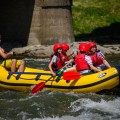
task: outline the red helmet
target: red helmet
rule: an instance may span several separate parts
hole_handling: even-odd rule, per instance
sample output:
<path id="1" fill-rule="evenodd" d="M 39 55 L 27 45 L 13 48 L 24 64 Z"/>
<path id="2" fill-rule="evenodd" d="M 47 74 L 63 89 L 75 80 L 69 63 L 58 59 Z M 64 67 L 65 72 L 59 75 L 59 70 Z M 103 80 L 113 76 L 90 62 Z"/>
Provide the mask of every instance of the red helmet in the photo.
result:
<path id="1" fill-rule="evenodd" d="M 89 45 L 89 51 L 90 49 L 90 48 L 96 46 L 96 43 L 95 42 L 91 42 L 87 45 Z"/>
<path id="2" fill-rule="evenodd" d="M 63 43 L 62 46 L 64 51 L 70 50 L 69 49 L 69 45 L 65 43 Z"/>
<path id="3" fill-rule="evenodd" d="M 84 42 L 82 43 L 80 43 L 79 48 L 79 50 L 83 52 L 87 52 L 88 50 L 88 44 Z"/>
<path id="4" fill-rule="evenodd" d="M 57 51 L 57 49 L 62 48 L 62 45 L 58 43 L 54 45 L 53 48 L 54 51 Z"/>

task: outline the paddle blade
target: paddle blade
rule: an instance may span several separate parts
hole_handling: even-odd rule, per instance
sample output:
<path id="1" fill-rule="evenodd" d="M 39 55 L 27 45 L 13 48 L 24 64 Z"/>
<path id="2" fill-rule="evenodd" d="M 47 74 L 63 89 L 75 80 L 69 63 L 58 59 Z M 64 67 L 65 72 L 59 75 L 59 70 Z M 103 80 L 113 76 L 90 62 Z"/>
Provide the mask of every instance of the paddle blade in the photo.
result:
<path id="1" fill-rule="evenodd" d="M 34 94 L 40 91 L 44 88 L 46 82 L 41 82 L 35 86 L 32 90 L 32 94 Z"/>
<path id="2" fill-rule="evenodd" d="M 67 71 L 69 72 L 64 72 L 63 75 L 63 79 L 66 80 L 76 80 L 80 78 L 81 74 L 79 72 L 73 71 Z"/>

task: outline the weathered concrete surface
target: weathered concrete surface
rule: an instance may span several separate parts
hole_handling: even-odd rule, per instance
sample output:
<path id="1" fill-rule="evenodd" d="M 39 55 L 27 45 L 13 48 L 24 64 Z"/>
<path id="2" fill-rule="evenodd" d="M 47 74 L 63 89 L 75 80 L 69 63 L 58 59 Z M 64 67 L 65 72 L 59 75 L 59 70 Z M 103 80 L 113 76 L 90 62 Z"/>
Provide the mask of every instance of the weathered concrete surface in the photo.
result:
<path id="1" fill-rule="evenodd" d="M 1 0 L 0 3 L 0 33 L 2 36 L 2 44 L 8 44 L 4 46 L 6 46 L 10 49 L 8 45 L 9 43 L 12 48 L 19 46 L 20 47 L 21 47 L 29 45 L 37 45 L 39 44 L 44 45 L 48 45 L 53 43 L 62 42 L 66 42 L 70 43 L 74 41 L 75 41 L 74 34 L 73 26 L 72 13 L 72 0 Z"/>
<path id="2" fill-rule="evenodd" d="M 35 0 L 35 2 L 33 14 L 30 30 L 29 38 L 28 40 L 28 44 L 26 45 L 39 45 L 37 44 L 46 45 L 51 45 L 58 42 L 65 42 L 70 43 L 74 41 L 75 41 L 74 34 L 73 25 L 72 14 L 72 10 L 71 8 L 72 4 L 72 0 Z"/>
<path id="3" fill-rule="evenodd" d="M 15 48 L 11 50 L 14 51 L 16 55 L 23 55 L 31 57 L 45 58 L 49 57 L 52 52 L 53 54 L 53 45 L 45 45 L 47 46 L 39 45 L 32 45 L 34 46 L 30 46 L 19 48 Z M 120 54 L 120 44 L 118 45 L 105 45 L 103 46 L 97 45 L 98 49 L 100 49 L 105 55 L 109 55 Z M 74 51 L 78 50 L 78 46 L 80 42 L 74 42 L 68 45 L 70 45 L 70 51 L 69 49 L 68 54 L 73 51 Z"/>

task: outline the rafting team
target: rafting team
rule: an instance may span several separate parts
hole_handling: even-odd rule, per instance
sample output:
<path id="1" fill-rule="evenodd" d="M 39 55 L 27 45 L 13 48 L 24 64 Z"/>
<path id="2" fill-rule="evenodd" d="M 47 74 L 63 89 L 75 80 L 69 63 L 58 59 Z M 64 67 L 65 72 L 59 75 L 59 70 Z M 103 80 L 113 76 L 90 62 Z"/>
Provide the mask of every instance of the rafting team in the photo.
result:
<path id="1" fill-rule="evenodd" d="M 63 67 L 65 71 L 77 71 L 81 73 L 82 74 L 89 74 L 101 71 L 108 68 L 112 68 L 111 67 L 105 58 L 105 57 L 101 51 L 99 50 L 97 50 L 97 46 L 95 42 L 91 42 L 87 43 L 83 42 L 84 43 L 80 43 L 78 48 L 80 49 L 78 51 L 74 51 L 68 55 L 67 56 L 67 52 L 69 49 L 69 45 L 65 43 L 58 43 L 53 46 L 53 50 L 54 52 L 50 57 L 50 62 L 48 66 L 53 76 L 56 76 L 59 70 L 61 70 Z M 5 53 L 3 48 L 0 47 L 0 60 L 2 60 L 1 66 L 2 66 L 11 71 L 12 72 L 18 71 L 19 72 L 24 72 L 25 68 L 25 62 L 24 60 L 8 59 L 9 57 L 14 55 L 14 53 L 12 52 Z M 1 38 L 0 41 L 1 43 Z M 7 63 L 6 61 L 7 59 Z"/>
<path id="2" fill-rule="evenodd" d="M 64 71 L 77 71 L 81 73 L 82 74 L 90 74 L 104 70 L 108 68 L 111 68 L 110 64 L 108 63 L 103 54 L 100 50 L 97 50 L 97 44 L 94 42 L 88 42 L 90 43 L 82 42 L 84 43 L 80 43 L 78 47 L 79 49 L 78 51 L 74 51 L 69 55 L 67 55 L 67 51 L 69 50 L 69 45 L 65 43 L 61 44 L 55 44 L 53 47 L 54 54 L 52 54 L 50 58 L 50 62 L 48 66 L 50 70 L 54 77 L 55 76 L 56 76 L 58 72 L 61 68 L 65 68 Z M 66 65 L 66 64 L 71 64 L 67 66 Z M 65 66 L 67 67 L 64 67 Z"/>

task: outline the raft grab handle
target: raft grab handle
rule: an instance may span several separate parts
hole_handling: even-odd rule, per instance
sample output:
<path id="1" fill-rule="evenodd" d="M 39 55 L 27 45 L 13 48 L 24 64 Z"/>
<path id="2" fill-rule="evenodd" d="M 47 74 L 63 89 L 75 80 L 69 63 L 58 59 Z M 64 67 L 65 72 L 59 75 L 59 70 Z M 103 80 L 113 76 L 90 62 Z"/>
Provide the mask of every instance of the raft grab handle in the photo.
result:
<path id="1" fill-rule="evenodd" d="M 33 72 L 8 72 L 7 80 L 8 79 L 9 80 L 13 74 L 17 74 L 16 79 L 17 81 L 19 79 L 22 74 L 27 74 L 36 75 L 35 81 L 36 80 L 38 80 L 39 79 L 41 75 L 51 75 L 51 76 L 53 75 L 49 73 L 45 73 Z"/>

